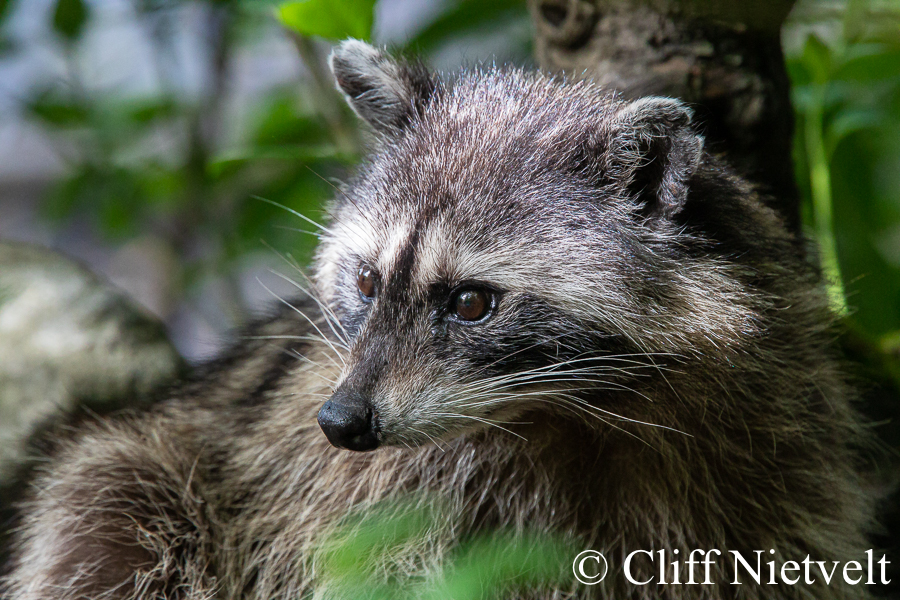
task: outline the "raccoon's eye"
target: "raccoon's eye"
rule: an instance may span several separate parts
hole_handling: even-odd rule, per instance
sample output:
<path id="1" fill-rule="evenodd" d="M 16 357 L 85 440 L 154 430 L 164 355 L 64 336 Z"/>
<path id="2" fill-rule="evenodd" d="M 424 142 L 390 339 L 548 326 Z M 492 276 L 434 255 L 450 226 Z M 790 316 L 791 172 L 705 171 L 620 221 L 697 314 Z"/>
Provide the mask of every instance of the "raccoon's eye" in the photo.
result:
<path id="1" fill-rule="evenodd" d="M 368 265 L 364 264 L 359 269 L 357 275 L 357 285 L 361 298 L 366 302 L 371 302 L 375 297 L 377 290 L 377 276 L 374 270 Z"/>
<path id="2" fill-rule="evenodd" d="M 492 305 L 491 297 L 485 290 L 473 289 L 465 289 L 458 293 L 453 299 L 451 304 L 451 308 L 454 317 L 460 320 L 470 322 L 478 321 L 484 318 L 488 313 Z"/>

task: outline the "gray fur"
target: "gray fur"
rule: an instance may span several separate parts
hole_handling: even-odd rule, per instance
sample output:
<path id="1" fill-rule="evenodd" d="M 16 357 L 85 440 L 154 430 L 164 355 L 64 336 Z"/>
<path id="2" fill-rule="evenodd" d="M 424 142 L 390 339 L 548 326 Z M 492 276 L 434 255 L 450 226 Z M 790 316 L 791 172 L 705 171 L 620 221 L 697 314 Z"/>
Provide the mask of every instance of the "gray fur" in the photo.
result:
<path id="1" fill-rule="evenodd" d="M 97 422 L 61 450 L 44 474 L 27 509 L 9 590 L 11 600 L 58 598 L 275 598 L 330 597 L 315 544 L 349 510 L 415 491 L 439 496 L 447 508 L 427 543 L 386 558 L 387 572 L 429 572 L 464 536 L 494 526 L 560 532 L 608 557 L 612 571 L 601 585 L 542 592 L 544 598 L 680 599 L 869 598 L 866 586 L 817 585 L 630 586 L 620 571 L 625 554 L 636 549 L 776 550 L 778 560 L 860 560 L 871 521 L 871 499 L 855 466 L 863 437 L 839 360 L 831 349 L 832 320 L 817 272 L 800 258 L 796 241 L 749 187 L 706 153 L 682 103 L 656 98 L 626 103 L 588 83 L 568 83 L 512 69 L 472 70 L 442 81 L 353 41 L 337 49 L 332 67 L 355 109 L 381 131 L 377 150 L 337 198 L 317 256 L 314 295 L 251 329 L 251 339 L 151 413 Z M 368 454 L 332 449 L 316 425 L 316 413 L 332 391 L 350 388 L 375 409 L 382 448 Z M 445 318 L 447 293 L 462 281 L 478 281 L 500 291 L 496 312 L 480 325 L 461 325 Z M 354 283 L 361 262 L 381 274 L 376 300 L 363 303 Z M 347 81 L 366 82 L 367 92 L 348 91 Z"/>

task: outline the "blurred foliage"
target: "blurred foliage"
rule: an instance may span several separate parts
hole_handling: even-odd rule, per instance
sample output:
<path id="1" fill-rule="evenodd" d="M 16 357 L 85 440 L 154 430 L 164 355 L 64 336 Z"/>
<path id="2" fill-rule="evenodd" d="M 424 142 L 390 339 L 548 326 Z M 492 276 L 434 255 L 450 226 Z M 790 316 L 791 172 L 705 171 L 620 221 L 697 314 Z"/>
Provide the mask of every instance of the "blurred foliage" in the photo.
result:
<path id="1" fill-rule="evenodd" d="M 53 28 L 68 42 L 74 42 L 80 37 L 87 22 L 88 18 L 88 9 L 83 0 L 58 0 L 55 7 L 52 20 Z"/>
<path id="2" fill-rule="evenodd" d="M 832 302 L 839 307 L 846 307 L 848 321 L 857 333 L 871 339 L 884 351 L 896 354 L 900 351 L 900 3 L 871 0 L 852 0 L 848 2 L 800 1 L 786 30 L 787 63 L 792 82 L 797 125 L 794 145 L 798 179 L 805 198 L 804 221 L 819 244 L 824 272 L 832 282 Z"/>
<path id="3" fill-rule="evenodd" d="M 517 590 L 537 590 L 551 586 L 564 589 L 573 584 L 572 561 L 582 548 L 555 537 L 535 532 L 496 532 L 471 539 L 444 558 L 438 569 L 432 569 L 428 578 L 410 578 L 406 573 L 410 565 L 419 563 L 417 551 L 428 552 L 442 536 L 436 524 L 444 522 L 439 504 L 425 499 L 414 502 L 409 499 L 403 502 L 386 502 L 351 516 L 323 541 L 322 578 L 331 585 L 328 596 L 358 600 L 436 600 L 450 598 L 457 600 L 484 600 L 508 596 Z"/>
<path id="4" fill-rule="evenodd" d="M 276 0 L 126 0 L 150 46 L 155 89 L 131 96 L 90 85 L 79 51 L 101 9 L 88 0 L 53 0 L 47 15 L 50 37 L 27 41 L 61 54 L 67 66 L 65 79 L 48 79 L 24 93 L 20 103 L 24 114 L 48 133 L 67 165 L 68 173 L 44 199 L 43 214 L 58 225 L 87 220 L 108 240 L 120 243 L 149 236 L 163 243 L 172 255 L 172 306 L 210 278 L 226 282 L 226 304 L 232 327 L 244 320 L 247 310 L 234 274 L 236 264 L 252 253 L 286 252 L 300 265 L 309 261 L 316 237 L 296 232 L 301 227 L 284 208 L 320 220 L 323 206 L 361 152 L 356 120 L 335 90 L 325 63 L 330 41 L 350 37 L 372 39 L 376 0 L 307 0 L 282 3 Z M 228 101 L 235 62 L 265 34 L 287 38 L 295 49 L 298 79 L 255 96 L 237 123 Z M 419 52 L 437 50 L 469 34 L 499 25 L 512 14 L 527 20 L 524 0 L 504 0 L 484 9 L 471 0 L 446 1 L 432 23 L 399 47 Z M 201 71 L 179 59 L 180 41 L 175 31 L 189 19 L 196 21 Z M 16 0 L 0 0 L 0 20 L 16 10 Z M 187 79 L 199 81 L 199 91 L 186 90 Z M 278 17 L 287 27 L 276 28 Z"/>

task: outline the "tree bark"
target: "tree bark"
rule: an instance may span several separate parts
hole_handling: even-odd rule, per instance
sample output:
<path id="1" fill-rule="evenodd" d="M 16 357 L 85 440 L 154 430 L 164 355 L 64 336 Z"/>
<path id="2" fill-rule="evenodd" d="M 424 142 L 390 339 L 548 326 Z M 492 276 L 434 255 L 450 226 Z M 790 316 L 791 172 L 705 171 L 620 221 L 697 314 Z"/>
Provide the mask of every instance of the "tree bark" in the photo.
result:
<path id="1" fill-rule="evenodd" d="M 792 230 L 799 231 L 799 197 L 794 178 L 791 151 L 793 120 L 789 89 L 779 32 L 795 0 L 773 0 L 763 3 L 728 0 L 528 0 L 536 35 L 536 57 L 544 70 L 590 79 L 629 98 L 651 95 L 673 96 L 687 101 L 695 111 L 696 121 L 713 153 L 725 153 L 730 163 L 771 197 L 771 206 L 781 213 Z"/>

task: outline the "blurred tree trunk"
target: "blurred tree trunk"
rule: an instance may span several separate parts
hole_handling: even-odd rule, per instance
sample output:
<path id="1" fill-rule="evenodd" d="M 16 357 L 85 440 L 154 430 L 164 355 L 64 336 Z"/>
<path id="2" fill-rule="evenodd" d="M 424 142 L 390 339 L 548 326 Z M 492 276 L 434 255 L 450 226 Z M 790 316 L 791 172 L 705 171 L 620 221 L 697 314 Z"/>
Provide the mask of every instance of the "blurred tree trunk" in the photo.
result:
<path id="1" fill-rule="evenodd" d="M 535 28 L 537 60 L 545 70 L 591 79 L 630 98 L 648 95 L 676 96 L 690 103 L 710 151 L 726 153 L 731 164 L 772 196 L 773 207 L 780 212 L 794 231 L 799 231 L 799 198 L 794 178 L 791 151 L 793 121 L 788 80 L 781 47 L 780 30 L 795 0 L 768 0 L 762 3 L 740 0 L 528 0 Z"/>

